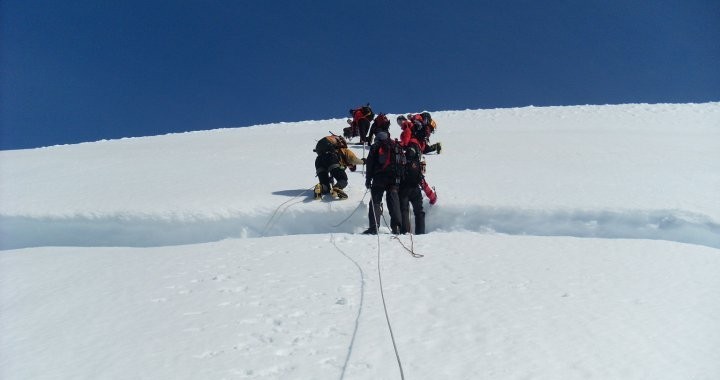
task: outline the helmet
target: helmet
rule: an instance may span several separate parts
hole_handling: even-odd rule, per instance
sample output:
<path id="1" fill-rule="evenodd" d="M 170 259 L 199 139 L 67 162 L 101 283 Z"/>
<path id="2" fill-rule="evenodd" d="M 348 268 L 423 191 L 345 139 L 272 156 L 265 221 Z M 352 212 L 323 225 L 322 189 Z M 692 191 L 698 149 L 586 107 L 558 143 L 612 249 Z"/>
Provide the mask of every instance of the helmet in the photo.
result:
<path id="1" fill-rule="evenodd" d="M 402 125 L 403 122 L 407 120 L 405 116 L 403 115 L 401 115 L 396 118 L 396 121 L 398 125 Z"/>

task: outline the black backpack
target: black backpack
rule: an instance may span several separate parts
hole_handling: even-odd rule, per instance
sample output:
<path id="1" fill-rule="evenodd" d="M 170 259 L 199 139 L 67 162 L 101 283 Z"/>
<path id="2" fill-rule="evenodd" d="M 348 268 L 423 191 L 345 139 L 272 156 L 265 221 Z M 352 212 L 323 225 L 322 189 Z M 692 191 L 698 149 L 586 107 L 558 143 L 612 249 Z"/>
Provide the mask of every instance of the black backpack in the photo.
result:
<path id="1" fill-rule="evenodd" d="M 385 172 L 394 175 L 398 182 L 402 180 L 405 176 L 405 167 L 407 163 L 404 151 L 397 140 L 388 139 L 376 142 L 378 145 L 377 163 L 378 167 L 377 172 Z"/>
<path id="2" fill-rule="evenodd" d="M 424 177 L 423 172 L 423 166 L 421 160 L 422 157 L 420 147 L 416 144 L 412 143 L 412 144 L 404 148 L 405 160 L 406 160 L 404 177 L 403 182 L 409 185 L 418 186 L 422 181 Z"/>
<path id="3" fill-rule="evenodd" d="M 317 143 L 315 149 L 312 150 L 318 154 L 318 155 L 330 152 L 334 152 L 340 148 L 347 147 L 347 143 L 345 141 L 343 137 L 335 135 L 331 135 L 321 138 Z"/>
<path id="4" fill-rule="evenodd" d="M 374 125 L 378 128 L 382 129 L 387 131 L 389 128 L 391 123 L 387 117 L 384 113 L 379 113 L 381 114 L 378 114 L 374 121 Z"/>
<path id="5" fill-rule="evenodd" d="M 419 141 L 424 142 L 422 141 L 426 141 L 429 137 L 427 131 L 427 126 L 420 122 L 421 121 L 414 120 L 413 123 L 412 135 Z"/>

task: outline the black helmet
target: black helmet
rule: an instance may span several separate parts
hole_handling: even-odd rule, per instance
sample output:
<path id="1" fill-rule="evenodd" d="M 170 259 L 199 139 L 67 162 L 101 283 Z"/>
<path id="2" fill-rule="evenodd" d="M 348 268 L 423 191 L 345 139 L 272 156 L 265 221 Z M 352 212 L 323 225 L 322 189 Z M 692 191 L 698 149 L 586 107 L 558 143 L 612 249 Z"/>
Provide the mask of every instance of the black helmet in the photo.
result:
<path id="1" fill-rule="evenodd" d="M 403 122 L 408 120 L 406 118 L 404 115 L 401 115 L 396 118 L 396 123 L 397 121 L 398 125 L 402 125 Z"/>

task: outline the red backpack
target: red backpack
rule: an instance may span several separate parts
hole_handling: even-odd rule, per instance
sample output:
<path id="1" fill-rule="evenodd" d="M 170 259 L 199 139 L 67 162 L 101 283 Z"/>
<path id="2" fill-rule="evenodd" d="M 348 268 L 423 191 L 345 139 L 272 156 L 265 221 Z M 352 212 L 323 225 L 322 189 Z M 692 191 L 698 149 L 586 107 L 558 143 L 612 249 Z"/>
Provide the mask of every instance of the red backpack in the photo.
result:
<path id="1" fill-rule="evenodd" d="M 354 122 L 364 118 L 368 120 L 368 121 L 372 121 L 375 117 L 375 115 L 368 102 L 366 106 L 359 107 L 351 110 L 349 112 Z"/>
<path id="2" fill-rule="evenodd" d="M 383 113 L 379 113 L 381 114 L 378 114 L 374 121 L 375 125 L 379 128 L 386 130 L 390 127 L 390 122 L 386 115 Z"/>

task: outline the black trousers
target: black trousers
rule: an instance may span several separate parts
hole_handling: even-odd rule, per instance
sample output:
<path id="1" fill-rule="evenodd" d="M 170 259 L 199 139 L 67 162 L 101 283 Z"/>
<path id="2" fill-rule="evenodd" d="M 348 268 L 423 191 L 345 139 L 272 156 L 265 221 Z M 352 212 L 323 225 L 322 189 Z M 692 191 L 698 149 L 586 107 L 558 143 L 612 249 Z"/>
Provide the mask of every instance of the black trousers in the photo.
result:
<path id="1" fill-rule="evenodd" d="M 440 144 L 436 143 L 431 145 L 430 144 L 426 145 L 425 150 L 424 148 L 423 154 L 425 154 L 437 151 L 439 145 Z"/>
<path id="2" fill-rule="evenodd" d="M 373 184 L 371 188 L 371 195 L 372 203 L 368 212 L 369 228 L 376 231 L 379 230 L 379 226 L 381 225 L 382 207 L 382 199 L 383 193 L 386 193 L 386 198 L 391 220 L 390 224 L 392 232 L 396 234 L 400 232 L 402 222 L 400 208 L 400 202 L 398 192 L 398 186 L 395 184 L 384 185 L 384 184 L 377 185 Z"/>
<path id="3" fill-rule="evenodd" d="M 364 118 L 363 118 L 359 120 L 358 120 L 357 124 L 358 128 L 358 132 L 360 135 L 360 142 L 363 143 L 368 142 L 367 137 L 370 127 L 370 121 Z M 369 146 L 369 141 L 368 144 Z"/>
<path id="4" fill-rule="evenodd" d="M 400 209 L 402 217 L 402 222 L 401 233 L 406 233 L 411 232 L 411 225 L 409 214 L 409 208 L 412 204 L 415 222 L 414 235 L 425 234 L 425 213 L 423 209 L 423 199 L 420 187 L 418 185 L 413 187 L 402 187 L 399 191 Z"/>
<path id="5" fill-rule="evenodd" d="M 332 187 L 331 180 L 333 178 L 338 188 L 342 189 L 346 187 L 348 183 L 348 178 L 344 168 L 340 165 L 339 158 L 336 153 L 325 153 L 317 156 L 315 163 L 316 173 L 318 177 L 319 181 L 323 188 L 323 193 L 328 193 Z"/>

